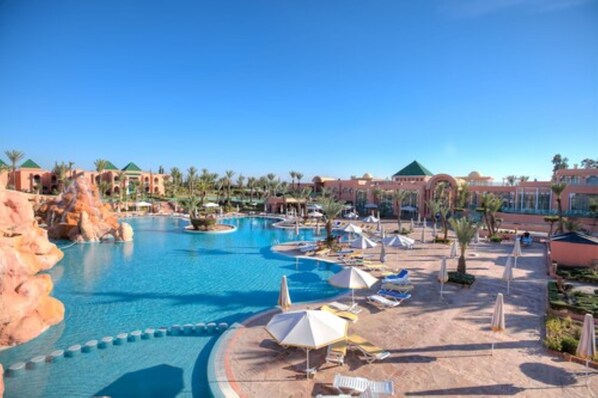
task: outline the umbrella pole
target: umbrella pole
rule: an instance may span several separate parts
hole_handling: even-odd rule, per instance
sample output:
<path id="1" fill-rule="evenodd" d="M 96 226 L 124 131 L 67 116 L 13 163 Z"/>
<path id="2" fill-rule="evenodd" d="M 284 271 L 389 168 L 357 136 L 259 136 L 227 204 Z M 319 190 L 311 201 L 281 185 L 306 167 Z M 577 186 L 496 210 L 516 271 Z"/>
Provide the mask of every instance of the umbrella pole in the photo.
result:
<path id="1" fill-rule="evenodd" d="M 351 289 L 352 295 L 352 304 L 355 304 L 354 293 L 354 289 Z"/>
<path id="2" fill-rule="evenodd" d="M 441 276 L 441 281 L 440 294 L 441 300 L 443 297 L 443 287 L 444 283 L 442 279 L 442 278 Z"/>
<path id="3" fill-rule="evenodd" d="M 514 268 L 516 268 L 517 264 L 517 256 L 514 256 Z"/>
<path id="4" fill-rule="evenodd" d="M 589 376 L 589 358 L 586 358 L 585 367 L 586 365 L 586 386 L 588 386 Z"/>
<path id="5" fill-rule="evenodd" d="M 507 279 L 507 294 L 511 293 L 510 292 L 510 279 Z"/>
<path id="6" fill-rule="evenodd" d="M 306 378 L 309 379 L 309 348 L 307 348 L 306 351 Z"/>
<path id="7" fill-rule="evenodd" d="M 491 356 L 493 356 L 494 346 L 494 344 L 496 343 L 492 342 L 491 349 Z"/>

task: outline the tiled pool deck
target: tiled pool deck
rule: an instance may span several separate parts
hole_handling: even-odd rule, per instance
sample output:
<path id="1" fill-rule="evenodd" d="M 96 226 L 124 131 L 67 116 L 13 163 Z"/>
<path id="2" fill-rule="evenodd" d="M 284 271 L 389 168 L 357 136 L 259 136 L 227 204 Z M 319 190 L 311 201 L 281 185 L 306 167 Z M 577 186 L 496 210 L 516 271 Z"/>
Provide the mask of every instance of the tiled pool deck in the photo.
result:
<path id="1" fill-rule="evenodd" d="M 366 377 L 372 379 L 389 379 L 394 381 L 396 396 L 484 396 L 501 395 L 535 397 L 595 397 L 598 390 L 598 377 L 592 373 L 587 387 L 584 367 L 578 364 L 566 362 L 550 354 L 542 345 L 545 308 L 546 280 L 543 245 L 537 243 L 526 249 L 514 272 L 515 281 L 511 285 L 511 293 L 506 296 L 506 282 L 500 280 L 507 255 L 512 251 L 512 244 L 496 244 L 482 243 L 469 251 L 466 268 L 478 278 L 471 290 L 445 284 L 444 299 L 440 299 L 437 273 L 441 256 L 449 253 L 446 245 L 418 243 L 414 250 L 387 249 L 387 266 L 408 268 L 415 287 L 412 299 L 395 308 L 382 311 L 366 303 L 364 297 L 375 292 L 378 285 L 368 291 L 355 291 L 363 310 L 357 322 L 350 327 L 350 333 L 357 333 L 390 352 L 391 356 L 383 361 L 368 364 L 360 359 L 354 351 L 349 353 L 343 366 L 325 364 L 325 348 L 310 352 L 310 365 L 320 368 L 314 378 L 307 381 L 302 371 L 305 367 L 305 353 L 301 349 L 286 355 L 263 328 L 276 311 L 261 314 L 230 330 L 213 353 L 212 370 L 210 377 L 213 385 L 224 385 L 223 396 L 236 397 L 308 397 L 320 394 L 335 394 L 331 384 L 335 374 Z M 490 332 L 489 325 L 494 301 L 498 292 L 505 294 L 507 333 L 497 334 Z M 310 303 L 292 308 L 317 308 L 318 304 Z M 456 268 L 456 260 L 449 260 L 449 271 Z M 496 342 L 494 356 L 490 356 L 490 344 Z M 378 257 L 380 247 L 367 250 Z M 420 237 L 417 230 L 412 236 Z M 291 247 L 278 248 L 286 251 Z"/>

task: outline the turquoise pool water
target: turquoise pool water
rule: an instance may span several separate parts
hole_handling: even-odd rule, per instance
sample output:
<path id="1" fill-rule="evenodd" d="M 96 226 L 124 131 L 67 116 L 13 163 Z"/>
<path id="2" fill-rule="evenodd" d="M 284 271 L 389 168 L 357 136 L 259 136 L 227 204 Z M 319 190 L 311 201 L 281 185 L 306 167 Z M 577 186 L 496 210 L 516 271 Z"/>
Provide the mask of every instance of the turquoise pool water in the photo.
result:
<path id="1" fill-rule="evenodd" d="M 238 226 L 237 232 L 220 235 L 189 234 L 182 231 L 188 221 L 155 217 L 129 220 L 135 231 L 134 242 L 122 244 L 96 244 L 76 245 L 65 250 L 65 258 L 50 271 L 56 285 L 53 294 L 66 305 L 65 321 L 49 330 L 35 340 L 21 346 L 0 352 L 0 362 L 5 366 L 77 344 L 139 329 L 202 322 L 226 322 L 230 324 L 275 305 L 282 275 L 287 275 L 291 297 L 294 302 L 314 300 L 339 294 L 339 290 L 328 285 L 326 279 L 340 268 L 336 265 L 308 260 L 298 261 L 271 252 L 270 246 L 277 242 L 313 239 L 312 232 L 306 229 L 296 237 L 294 231 L 272 228 L 272 220 L 260 218 L 240 218 L 223 221 Z M 205 397 L 209 395 L 206 383 L 206 361 L 217 334 L 187 336 L 169 336 L 86 353 L 24 372 L 19 377 L 6 377 L 6 397 L 53 397 L 107 395 L 114 397 L 149 396 L 172 397 L 176 396 Z"/>

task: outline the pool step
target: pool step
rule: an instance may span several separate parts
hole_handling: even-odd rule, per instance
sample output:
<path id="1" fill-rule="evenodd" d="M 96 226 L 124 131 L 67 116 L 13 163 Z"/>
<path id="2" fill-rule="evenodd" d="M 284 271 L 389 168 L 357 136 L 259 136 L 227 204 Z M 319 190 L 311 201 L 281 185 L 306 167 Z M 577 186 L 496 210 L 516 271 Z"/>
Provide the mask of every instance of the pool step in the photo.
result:
<path id="1" fill-rule="evenodd" d="M 8 367 L 5 374 L 6 377 L 17 377 L 22 374 L 27 370 L 39 369 L 48 364 L 58 362 L 66 358 L 70 358 L 75 357 L 82 353 L 90 353 L 99 349 L 107 349 L 114 346 L 118 346 L 140 341 L 169 336 L 188 336 L 207 335 L 215 333 L 220 333 L 228 329 L 229 325 L 224 322 L 217 323 L 213 322 L 206 323 L 200 322 L 198 323 L 175 324 L 169 327 L 149 328 L 143 330 L 135 330 L 129 333 L 124 332 L 120 333 L 115 336 L 106 336 L 98 340 L 90 340 L 83 344 L 75 344 L 69 347 L 65 350 L 58 349 L 53 351 L 49 354 L 36 356 L 25 362 L 17 362 Z"/>

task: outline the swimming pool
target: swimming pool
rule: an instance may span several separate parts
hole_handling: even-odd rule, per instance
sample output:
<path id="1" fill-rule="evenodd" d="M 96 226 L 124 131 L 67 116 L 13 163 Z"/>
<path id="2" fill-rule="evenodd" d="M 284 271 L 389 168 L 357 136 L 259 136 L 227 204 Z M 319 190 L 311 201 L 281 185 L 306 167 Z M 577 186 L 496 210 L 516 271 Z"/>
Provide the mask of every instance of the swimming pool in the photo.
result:
<path id="1" fill-rule="evenodd" d="M 275 305 L 282 275 L 287 275 L 291 297 L 294 302 L 315 300 L 336 295 L 340 291 L 327 284 L 326 279 L 340 268 L 336 265 L 312 260 L 299 261 L 271 252 L 270 246 L 278 242 L 313 239 L 312 230 L 301 230 L 298 237 L 294 231 L 272 228 L 273 220 L 261 218 L 236 218 L 223 221 L 237 226 L 237 232 L 222 235 L 188 234 L 182 230 L 188 222 L 180 219 L 155 217 L 129 220 L 135 231 L 134 242 L 121 244 L 94 244 L 76 245 L 66 249 L 64 259 L 50 271 L 55 283 L 53 295 L 64 303 L 66 308 L 65 321 L 28 343 L 0 353 L 0 362 L 6 367 L 14 363 L 91 340 L 147 328 L 203 322 L 232 323 Z M 115 397 L 140 395 L 152 396 L 149 391 L 158 391 L 154 396 L 208 396 L 206 362 L 217 335 L 205 333 L 201 335 L 168 336 L 85 353 L 50 364 L 43 364 L 16 377 L 5 377 L 6 397 L 53 397 L 107 395 Z"/>

